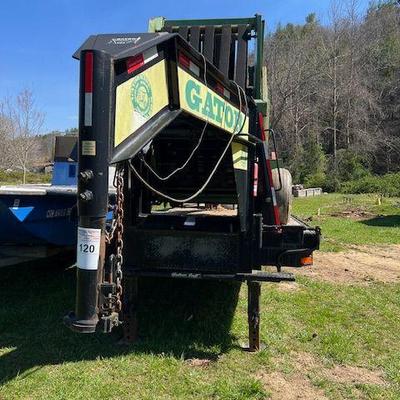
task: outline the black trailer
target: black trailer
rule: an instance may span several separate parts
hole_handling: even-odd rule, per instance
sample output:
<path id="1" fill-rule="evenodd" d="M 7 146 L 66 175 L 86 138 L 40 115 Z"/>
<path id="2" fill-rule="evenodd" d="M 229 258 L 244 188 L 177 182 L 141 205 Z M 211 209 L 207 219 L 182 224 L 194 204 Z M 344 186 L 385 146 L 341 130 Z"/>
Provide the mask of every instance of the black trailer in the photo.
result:
<path id="1" fill-rule="evenodd" d="M 89 333 L 102 328 L 106 333 L 122 322 L 126 338 L 134 340 L 137 331 L 136 310 L 138 278 L 147 276 L 164 278 L 236 280 L 248 283 L 250 350 L 259 349 L 259 311 L 260 281 L 276 282 L 294 279 L 294 275 L 280 271 L 283 266 L 298 267 L 312 263 L 312 252 L 319 247 L 320 232 L 292 217 L 288 219 L 288 181 L 279 165 L 273 170 L 270 147 L 274 147 L 274 135 L 269 126 L 266 75 L 263 65 L 264 22 L 259 14 L 252 18 L 240 19 L 173 21 L 158 18 L 150 21 L 150 33 L 114 34 L 91 36 L 75 54 L 80 61 L 79 173 L 78 204 L 79 213 L 76 311 L 66 317 L 66 323 L 77 332 Z M 106 229 L 105 219 L 108 207 L 108 166 L 116 165 L 115 183 L 117 195 L 113 224 Z M 262 270 L 265 265 L 276 266 L 278 271 L 272 274 Z"/>

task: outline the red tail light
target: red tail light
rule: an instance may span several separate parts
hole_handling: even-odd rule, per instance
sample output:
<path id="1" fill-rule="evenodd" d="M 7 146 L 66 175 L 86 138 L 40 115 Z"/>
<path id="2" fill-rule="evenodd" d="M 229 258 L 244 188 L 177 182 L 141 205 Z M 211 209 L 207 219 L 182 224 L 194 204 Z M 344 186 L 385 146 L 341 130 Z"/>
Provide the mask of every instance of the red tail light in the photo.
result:
<path id="1" fill-rule="evenodd" d="M 253 181 L 253 197 L 257 197 L 258 191 L 258 174 L 259 170 L 258 163 L 256 163 L 254 164 Z"/>
<path id="2" fill-rule="evenodd" d="M 189 69 L 190 69 L 190 59 L 185 55 L 181 52 L 179 52 L 179 63 L 185 67 Z"/>
<path id="3" fill-rule="evenodd" d="M 263 114 L 260 112 L 259 111 L 258 120 L 261 132 L 261 140 L 264 141 L 266 140 L 264 127 L 264 123 Z"/>
<path id="4" fill-rule="evenodd" d="M 85 93 L 92 93 L 93 91 L 93 52 L 87 52 L 85 55 L 85 80 L 84 84 L 85 88 Z"/>
<path id="5" fill-rule="evenodd" d="M 216 91 L 222 95 L 224 95 L 224 87 L 219 83 L 217 83 L 215 89 L 216 87 Z"/>
<path id="6" fill-rule="evenodd" d="M 126 65 L 128 74 L 130 74 L 132 73 L 144 65 L 144 58 L 143 54 L 139 54 L 139 55 L 132 57 L 128 58 L 126 61 Z"/>

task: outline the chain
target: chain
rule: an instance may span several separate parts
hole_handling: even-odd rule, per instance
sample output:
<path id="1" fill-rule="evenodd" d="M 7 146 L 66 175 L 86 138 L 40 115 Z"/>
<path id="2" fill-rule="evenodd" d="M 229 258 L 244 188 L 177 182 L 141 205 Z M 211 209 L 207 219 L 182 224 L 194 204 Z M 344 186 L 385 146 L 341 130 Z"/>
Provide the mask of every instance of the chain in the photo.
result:
<path id="1" fill-rule="evenodd" d="M 116 293 L 114 299 L 115 303 L 115 312 L 121 313 L 122 307 L 122 294 L 123 290 L 122 285 L 123 274 L 122 270 L 123 258 L 123 250 L 124 244 L 123 239 L 124 225 L 123 227 L 124 213 L 124 177 L 123 175 L 124 171 L 123 166 L 118 166 L 115 173 L 113 185 L 116 189 L 116 203 L 113 210 L 113 217 L 110 229 L 105 233 L 105 238 L 107 245 L 111 245 L 114 239 L 115 247 L 114 261 L 115 271 L 114 282 L 116 286 Z"/>
<path id="2" fill-rule="evenodd" d="M 116 205 L 116 227 L 115 229 L 116 235 L 116 294 L 117 298 L 116 303 L 116 311 L 121 313 L 122 307 L 122 282 L 123 274 L 122 270 L 123 258 L 123 249 L 124 245 L 123 238 L 124 228 L 123 224 L 124 214 L 124 195 L 123 191 L 124 187 L 123 167 L 118 167 L 115 176 L 117 192 Z"/>
<path id="3" fill-rule="evenodd" d="M 111 245 L 112 241 L 113 237 L 114 239 L 115 232 L 117 225 L 117 220 L 114 216 L 116 212 L 116 207 L 113 207 L 113 217 L 110 228 L 106 231 L 105 236 L 105 240 L 107 245 Z"/>

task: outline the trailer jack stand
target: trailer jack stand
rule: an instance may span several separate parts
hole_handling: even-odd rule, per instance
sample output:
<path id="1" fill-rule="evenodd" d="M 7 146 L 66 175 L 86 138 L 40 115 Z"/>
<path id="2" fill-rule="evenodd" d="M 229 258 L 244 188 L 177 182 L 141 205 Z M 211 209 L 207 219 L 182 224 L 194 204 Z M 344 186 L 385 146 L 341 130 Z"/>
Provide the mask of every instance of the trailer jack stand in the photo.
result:
<path id="1" fill-rule="evenodd" d="M 79 320 L 77 318 L 74 312 L 70 312 L 70 313 L 65 316 L 64 315 L 63 321 L 64 325 L 65 325 L 73 331 L 79 333 L 93 333 L 96 331 L 97 319 Z"/>
<path id="2" fill-rule="evenodd" d="M 249 338 L 249 344 L 248 351 L 253 352 L 257 352 L 260 348 L 260 337 L 259 333 L 260 323 L 260 300 L 261 286 L 260 282 L 252 281 L 247 281 L 248 291 L 248 316 Z"/>

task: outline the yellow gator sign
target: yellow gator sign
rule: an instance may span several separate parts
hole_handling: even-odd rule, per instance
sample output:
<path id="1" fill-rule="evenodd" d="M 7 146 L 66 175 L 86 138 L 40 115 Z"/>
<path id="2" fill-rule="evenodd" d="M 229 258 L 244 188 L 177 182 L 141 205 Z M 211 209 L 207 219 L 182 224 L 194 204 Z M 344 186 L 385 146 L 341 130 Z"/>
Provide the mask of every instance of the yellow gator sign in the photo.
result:
<path id="1" fill-rule="evenodd" d="M 165 61 L 162 60 L 136 76 L 126 81 L 117 87 L 116 92 L 115 133 L 114 131 L 114 146 L 118 146 L 122 142 L 154 116 L 166 106 L 168 105 L 168 89 L 167 85 Z"/>
<path id="2" fill-rule="evenodd" d="M 117 146 L 168 105 L 168 91 L 165 61 L 163 60 L 148 69 L 118 86 L 116 90 L 116 101 L 114 146 Z M 230 133 L 238 133 L 242 127 L 244 118 L 246 118 L 244 126 L 241 133 L 248 133 L 248 117 L 234 106 L 179 67 L 178 71 L 180 103 L 182 109 L 195 116 Z"/>
<path id="3" fill-rule="evenodd" d="M 179 90 L 180 104 L 182 109 L 197 117 L 230 133 L 238 133 L 242 127 L 244 118 L 247 118 L 241 133 L 248 133 L 248 117 L 241 111 L 239 115 L 239 109 L 234 106 L 216 93 L 194 78 L 188 73 L 179 67 L 178 70 Z M 242 95 L 242 101 L 244 105 L 244 100 Z"/>
<path id="4" fill-rule="evenodd" d="M 165 61 L 162 60 L 138 75 L 126 81 L 116 88 L 116 102 L 114 146 L 117 146 L 168 105 L 168 91 Z M 246 118 L 244 126 L 241 133 L 248 133 L 249 120 L 242 111 L 239 116 L 239 110 L 227 101 L 183 70 L 178 68 L 180 104 L 182 109 L 195 116 L 230 133 L 237 133 L 242 127 L 244 118 Z M 247 170 L 247 146 L 237 143 L 232 143 L 232 149 L 233 161 L 235 169 Z"/>
<path id="5" fill-rule="evenodd" d="M 180 67 L 178 69 L 180 105 L 182 109 L 195 116 L 230 133 L 238 133 L 243 126 L 241 133 L 248 133 L 249 125 L 249 118 L 242 112 L 239 113 L 239 109 L 235 107 L 216 93 L 194 78 Z M 234 169 L 247 170 L 248 166 L 248 151 L 247 146 L 242 144 L 233 142 L 231 146 Z M 244 126 L 243 125 L 244 118 L 246 118 Z"/>

